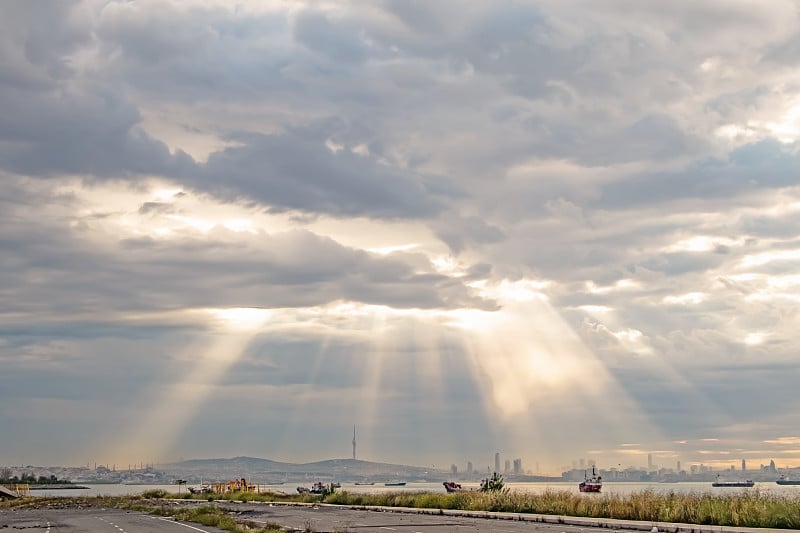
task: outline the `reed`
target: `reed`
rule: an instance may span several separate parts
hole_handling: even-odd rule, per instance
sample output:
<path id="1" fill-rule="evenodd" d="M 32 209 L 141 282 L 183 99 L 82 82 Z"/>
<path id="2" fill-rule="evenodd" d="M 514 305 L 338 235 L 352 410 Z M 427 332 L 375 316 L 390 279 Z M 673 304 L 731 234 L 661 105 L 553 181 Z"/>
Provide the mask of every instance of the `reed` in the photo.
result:
<path id="1" fill-rule="evenodd" d="M 646 490 L 627 495 L 605 494 L 580 494 L 567 491 L 550 490 L 536 494 L 513 491 L 489 493 L 475 491 L 449 494 L 425 492 L 395 492 L 375 494 L 350 493 L 346 491 L 338 491 L 325 497 L 324 502 L 358 507 L 371 506 L 404 507 L 434 509 L 458 509 L 474 511 L 493 511 L 645 521 L 650 522 L 670 522 L 703 525 L 785 529 L 800 529 L 800 495 L 776 495 L 756 489 L 719 496 L 701 492 L 691 493 L 660 492 Z M 166 500 L 179 496 L 158 491 L 149 491 L 139 496 L 58 498 L 29 498 L 0 502 L 0 508 L 74 505 L 95 507 L 133 509 L 159 513 L 224 529 L 238 527 L 229 531 L 254 531 L 259 529 L 236 524 L 214 505 L 204 505 L 194 508 L 177 509 Z M 260 494 L 242 492 L 223 495 L 195 495 L 193 499 L 219 499 L 243 501 L 294 502 L 320 502 L 322 497 L 315 495 L 294 495 L 275 493 Z M 181 494 L 182 499 L 190 495 Z"/>
<path id="2" fill-rule="evenodd" d="M 354 506 L 376 505 L 442 509 L 460 509 L 480 511 L 496 511 L 646 521 L 728 526 L 793 529 L 800 529 L 800 496 L 778 496 L 756 490 L 727 495 L 714 495 L 707 493 L 663 493 L 647 490 L 628 495 L 598 494 L 587 495 L 552 490 L 537 494 L 516 492 L 500 493 L 467 492 L 450 494 L 424 493 L 354 494 L 342 491 L 326 497 L 326 502 Z"/>
<path id="3" fill-rule="evenodd" d="M 705 525 L 792 529 L 800 529 L 800 495 L 780 496 L 756 489 L 724 495 L 719 495 L 702 492 L 689 493 L 659 492 L 648 489 L 627 495 L 605 494 L 581 494 L 568 491 L 548 490 L 538 494 L 514 491 L 487 493 L 475 491 L 448 494 L 424 492 L 394 492 L 375 494 L 351 493 L 341 490 L 322 498 L 316 495 L 302 495 L 274 493 L 259 494 L 243 492 L 220 495 L 180 495 L 185 498 L 283 502 L 320 502 L 356 506 L 379 506 L 436 509 L 460 509 L 474 511 L 492 511 L 660 522 L 670 522 Z"/>

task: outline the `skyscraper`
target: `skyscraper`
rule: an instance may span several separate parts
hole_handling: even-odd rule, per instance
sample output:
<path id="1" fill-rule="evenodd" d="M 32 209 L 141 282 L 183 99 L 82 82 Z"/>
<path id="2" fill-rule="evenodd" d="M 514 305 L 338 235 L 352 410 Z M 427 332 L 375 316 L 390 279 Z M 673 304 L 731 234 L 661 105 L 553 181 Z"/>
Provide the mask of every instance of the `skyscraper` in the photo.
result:
<path id="1" fill-rule="evenodd" d="M 494 471 L 499 473 L 500 471 L 500 453 L 498 452 L 496 452 L 495 457 L 495 464 Z"/>
<path id="2" fill-rule="evenodd" d="M 741 471 L 744 472 L 746 471 L 746 462 L 744 458 L 741 461 Z"/>
<path id="3" fill-rule="evenodd" d="M 648 465 L 648 470 L 652 470 L 653 469 L 653 465 L 652 454 L 648 453 L 647 457 Z"/>

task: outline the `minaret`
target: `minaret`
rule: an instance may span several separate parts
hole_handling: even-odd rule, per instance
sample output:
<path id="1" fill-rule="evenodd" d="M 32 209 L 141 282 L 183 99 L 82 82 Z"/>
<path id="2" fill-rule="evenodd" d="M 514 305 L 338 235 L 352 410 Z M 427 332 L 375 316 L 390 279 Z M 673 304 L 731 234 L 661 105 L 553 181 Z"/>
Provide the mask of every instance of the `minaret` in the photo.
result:
<path id="1" fill-rule="evenodd" d="M 354 424 L 353 442 L 352 440 L 353 451 L 352 454 L 353 460 L 356 460 L 356 428 Z"/>

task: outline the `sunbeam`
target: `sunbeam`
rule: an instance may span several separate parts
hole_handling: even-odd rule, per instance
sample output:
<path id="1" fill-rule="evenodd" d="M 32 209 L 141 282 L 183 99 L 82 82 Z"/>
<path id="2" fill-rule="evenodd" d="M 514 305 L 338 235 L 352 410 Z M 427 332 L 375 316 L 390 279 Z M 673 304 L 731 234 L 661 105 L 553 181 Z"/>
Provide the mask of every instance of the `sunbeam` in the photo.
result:
<path id="1" fill-rule="evenodd" d="M 114 451 L 114 460 L 122 464 L 138 457 L 164 458 L 167 452 L 174 450 L 183 430 L 193 421 L 205 403 L 212 395 L 216 385 L 225 377 L 227 370 L 240 359 L 253 337 L 269 320 L 271 312 L 263 309 L 233 308 L 229 309 L 209 309 L 204 312 L 214 318 L 211 344 L 205 349 L 196 353 L 185 353 L 177 358 L 183 366 L 180 373 L 172 373 L 169 368 L 164 372 L 180 376 L 179 381 L 166 385 L 141 399 L 143 405 L 139 409 L 139 419 L 128 424 L 127 430 L 111 438 L 111 443 L 105 443 L 101 449 Z"/>

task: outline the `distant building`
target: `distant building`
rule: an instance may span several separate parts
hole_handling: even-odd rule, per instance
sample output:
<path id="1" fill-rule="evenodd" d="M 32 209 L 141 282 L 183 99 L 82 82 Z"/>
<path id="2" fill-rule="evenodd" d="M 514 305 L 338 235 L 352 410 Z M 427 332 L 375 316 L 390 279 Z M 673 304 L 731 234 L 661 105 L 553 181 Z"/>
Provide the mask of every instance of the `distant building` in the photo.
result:
<path id="1" fill-rule="evenodd" d="M 513 472 L 518 475 L 523 473 L 522 469 L 522 465 L 521 458 L 518 458 L 513 460 Z"/>
<path id="2" fill-rule="evenodd" d="M 746 460 L 743 458 L 741 461 L 741 471 L 744 472 L 746 471 Z"/>
<path id="3" fill-rule="evenodd" d="M 504 465 L 504 473 L 509 473 L 511 470 L 511 461 L 507 459 L 506 458 Z"/>
<path id="4" fill-rule="evenodd" d="M 451 474 L 455 475 L 458 473 L 458 469 L 457 465 L 453 464 L 450 466 Z"/>
<path id="5" fill-rule="evenodd" d="M 500 453 L 496 451 L 495 456 L 494 467 L 494 471 L 499 473 L 500 471 Z"/>
<path id="6" fill-rule="evenodd" d="M 470 461 L 468 461 L 467 464 L 467 472 L 468 474 L 472 474 L 473 472 L 473 463 Z"/>
<path id="7" fill-rule="evenodd" d="M 769 466 L 769 470 L 770 472 L 775 473 L 776 471 L 776 466 L 774 460 L 771 460 Z"/>
<path id="8" fill-rule="evenodd" d="M 653 461 L 652 454 L 648 453 L 647 457 L 647 461 L 648 471 L 652 470 L 653 468 Z"/>
<path id="9" fill-rule="evenodd" d="M 681 471 L 681 463 L 679 459 L 676 464 L 676 472 L 680 473 Z"/>

